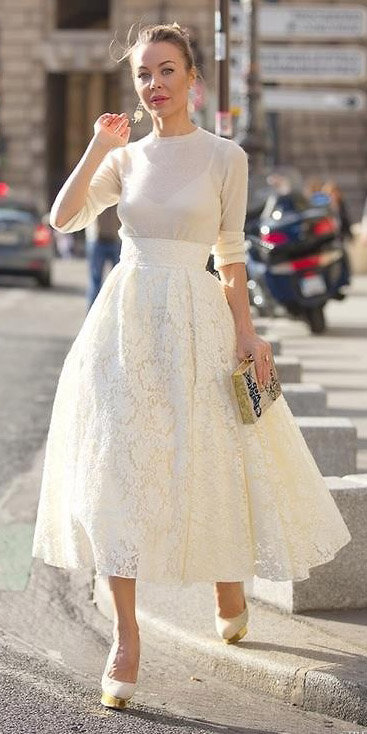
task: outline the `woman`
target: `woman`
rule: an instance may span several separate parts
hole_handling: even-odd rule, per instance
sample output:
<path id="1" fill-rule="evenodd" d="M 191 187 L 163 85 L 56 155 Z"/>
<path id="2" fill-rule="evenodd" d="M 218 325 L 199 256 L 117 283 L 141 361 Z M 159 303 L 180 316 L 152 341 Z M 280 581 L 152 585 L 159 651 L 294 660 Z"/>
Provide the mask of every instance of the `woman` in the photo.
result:
<path id="1" fill-rule="evenodd" d="M 250 315 L 244 261 L 244 224 L 247 189 L 247 156 L 237 144 L 193 125 L 188 114 L 188 95 L 196 73 L 187 35 L 177 24 L 142 29 L 126 53 L 140 105 L 152 118 L 152 132 L 129 144 L 130 126 L 126 114 L 104 114 L 96 121 L 93 137 L 83 157 L 59 193 L 52 208 L 51 223 L 62 232 L 84 228 L 105 208 L 117 203 L 122 243 L 120 261 L 107 277 L 62 367 L 50 425 L 33 552 L 50 564 L 67 568 L 89 567 L 108 577 L 115 610 L 114 639 L 102 679 L 102 703 L 121 708 L 134 692 L 139 666 L 139 632 L 135 614 L 135 580 L 174 583 L 214 582 L 217 631 L 226 642 L 234 642 L 246 633 L 247 615 L 243 581 L 255 574 L 272 579 L 307 579 L 310 567 L 330 560 L 351 538 L 283 397 L 279 398 L 255 426 L 242 425 L 230 374 L 246 355 L 253 353 L 259 382 L 268 382 L 271 346 L 256 334 Z M 221 282 L 204 268 L 212 250 Z"/>

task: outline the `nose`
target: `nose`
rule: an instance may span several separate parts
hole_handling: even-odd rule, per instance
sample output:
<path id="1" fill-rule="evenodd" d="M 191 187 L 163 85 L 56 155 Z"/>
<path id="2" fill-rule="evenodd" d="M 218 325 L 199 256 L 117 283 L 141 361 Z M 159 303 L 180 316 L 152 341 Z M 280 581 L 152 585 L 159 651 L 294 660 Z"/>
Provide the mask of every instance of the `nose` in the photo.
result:
<path id="1" fill-rule="evenodd" d="M 157 80 L 156 82 L 154 76 L 152 75 L 150 84 L 150 88 L 153 89 L 157 88 L 161 88 L 161 83 Z"/>

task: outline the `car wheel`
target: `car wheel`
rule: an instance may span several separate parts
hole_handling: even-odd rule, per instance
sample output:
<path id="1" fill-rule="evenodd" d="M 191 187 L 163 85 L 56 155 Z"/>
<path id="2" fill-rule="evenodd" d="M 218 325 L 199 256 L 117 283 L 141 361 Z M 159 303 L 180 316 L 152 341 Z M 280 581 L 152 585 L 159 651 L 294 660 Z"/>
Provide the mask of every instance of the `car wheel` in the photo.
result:
<path id="1" fill-rule="evenodd" d="M 322 333 L 326 330 L 326 325 L 323 307 L 319 306 L 312 309 L 307 309 L 306 314 L 306 318 L 311 330 L 311 332 L 315 334 Z"/>
<path id="2" fill-rule="evenodd" d="M 40 286 L 44 288 L 50 288 L 52 285 L 51 270 L 46 271 L 38 274 L 37 277 L 37 281 Z"/>

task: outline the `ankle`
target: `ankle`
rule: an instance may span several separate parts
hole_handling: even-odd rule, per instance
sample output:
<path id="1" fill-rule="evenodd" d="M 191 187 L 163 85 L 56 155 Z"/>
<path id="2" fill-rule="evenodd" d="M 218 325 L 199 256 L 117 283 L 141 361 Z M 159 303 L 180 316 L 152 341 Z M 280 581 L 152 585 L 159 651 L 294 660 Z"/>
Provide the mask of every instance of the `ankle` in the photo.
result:
<path id="1" fill-rule="evenodd" d="M 128 622 L 124 621 L 120 623 L 114 623 L 113 630 L 113 638 L 118 640 L 125 641 L 129 639 L 139 638 L 139 625 L 135 622 Z"/>
<path id="2" fill-rule="evenodd" d="M 234 603 L 230 604 L 227 602 L 221 603 L 217 601 L 216 608 L 216 615 L 225 618 L 233 618 L 240 615 L 244 611 L 246 610 L 246 602 L 244 599 L 243 602 L 239 604 L 239 603 L 234 604 Z"/>
<path id="3" fill-rule="evenodd" d="M 246 608 L 246 602 L 244 590 L 244 584 L 240 582 L 226 583 L 221 583 L 217 582 L 215 586 L 216 615 L 225 618 L 233 618 L 241 614 Z"/>

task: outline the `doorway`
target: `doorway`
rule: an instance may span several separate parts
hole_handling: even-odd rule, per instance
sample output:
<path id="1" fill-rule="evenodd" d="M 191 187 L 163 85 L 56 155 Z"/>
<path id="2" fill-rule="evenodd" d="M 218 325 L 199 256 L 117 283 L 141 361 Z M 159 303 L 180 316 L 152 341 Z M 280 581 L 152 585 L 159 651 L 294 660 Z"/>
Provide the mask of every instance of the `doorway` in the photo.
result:
<path id="1" fill-rule="evenodd" d="M 115 73 L 94 72 L 90 73 L 78 72 L 69 72 L 65 73 L 49 73 L 47 80 L 47 153 L 46 157 L 47 175 L 47 189 L 48 203 L 50 207 L 62 185 L 81 157 L 93 135 L 93 125 L 96 119 L 104 112 L 120 112 L 121 102 L 120 76 Z"/>

